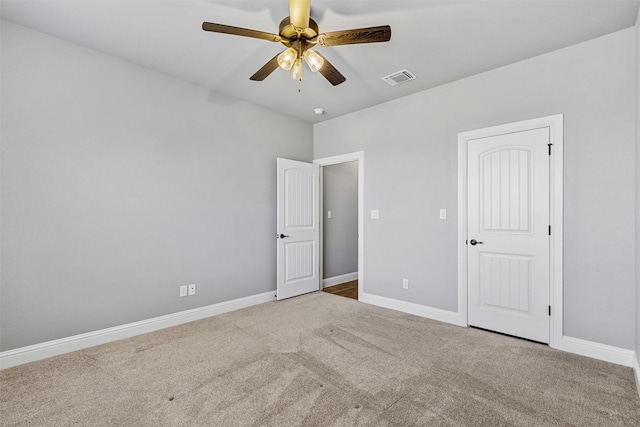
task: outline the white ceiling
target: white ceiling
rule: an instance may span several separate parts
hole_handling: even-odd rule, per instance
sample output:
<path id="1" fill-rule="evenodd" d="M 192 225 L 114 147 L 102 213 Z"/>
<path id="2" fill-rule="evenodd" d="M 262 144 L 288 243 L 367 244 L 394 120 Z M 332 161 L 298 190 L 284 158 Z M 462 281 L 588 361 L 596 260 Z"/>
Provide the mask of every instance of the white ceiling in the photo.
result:
<path id="1" fill-rule="evenodd" d="M 209 88 L 211 100 L 222 99 L 224 94 L 314 123 L 335 117 L 462 78 L 591 39 L 635 25 L 640 0 L 606 1 L 577 0 L 561 1 L 492 0 L 454 1 L 312 0 L 312 15 L 322 32 L 389 24 L 392 29 L 391 42 L 318 48 L 348 80 L 334 88 L 319 74 L 313 74 L 307 69 L 302 83 L 290 79 L 287 72 L 278 69 L 263 82 L 250 81 L 249 77 L 284 47 L 280 44 L 260 40 L 201 31 L 201 23 L 207 21 L 277 33 L 279 23 L 288 13 L 288 0 L 243 1 L 189 0 L 39 0 L 1 0 L 0 16 L 4 19 Z M 419 79 L 394 87 L 388 86 L 380 78 L 406 68 L 417 75 Z M 317 107 L 324 108 L 325 114 L 316 117 L 312 110 Z"/>

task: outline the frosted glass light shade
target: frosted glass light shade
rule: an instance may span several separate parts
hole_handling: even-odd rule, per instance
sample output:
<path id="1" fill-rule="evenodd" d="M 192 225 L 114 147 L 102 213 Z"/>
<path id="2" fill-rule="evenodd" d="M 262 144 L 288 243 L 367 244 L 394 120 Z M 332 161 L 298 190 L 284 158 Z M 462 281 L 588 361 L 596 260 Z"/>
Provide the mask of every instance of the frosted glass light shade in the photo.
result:
<path id="1" fill-rule="evenodd" d="M 305 51 L 303 55 L 306 62 L 312 72 L 316 72 L 323 66 L 324 62 L 324 58 L 314 51 L 310 49 Z"/>
<path id="2" fill-rule="evenodd" d="M 303 77 L 303 66 L 302 62 L 300 58 L 297 58 L 291 70 L 291 78 L 301 81 L 302 81 Z"/>
<path id="3" fill-rule="evenodd" d="M 278 65 L 283 69 L 288 71 L 292 68 L 297 58 L 297 54 L 296 50 L 292 48 L 288 48 L 288 49 L 281 53 L 277 58 Z"/>

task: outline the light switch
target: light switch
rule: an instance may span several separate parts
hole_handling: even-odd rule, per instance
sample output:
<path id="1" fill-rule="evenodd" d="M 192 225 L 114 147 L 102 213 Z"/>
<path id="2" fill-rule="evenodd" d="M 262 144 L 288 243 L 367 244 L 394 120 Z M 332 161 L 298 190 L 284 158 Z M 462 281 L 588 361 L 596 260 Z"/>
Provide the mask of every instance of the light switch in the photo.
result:
<path id="1" fill-rule="evenodd" d="M 379 211 L 377 210 L 371 210 L 371 219 L 379 219 Z"/>
<path id="2" fill-rule="evenodd" d="M 442 219 L 446 219 L 446 209 L 440 209 L 439 214 L 439 218 Z"/>
<path id="3" fill-rule="evenodd" d="M 327 211 L 327 217 L 328 219 L 332 218 L 332 213 L 329 209 L 329 211 Z"/>

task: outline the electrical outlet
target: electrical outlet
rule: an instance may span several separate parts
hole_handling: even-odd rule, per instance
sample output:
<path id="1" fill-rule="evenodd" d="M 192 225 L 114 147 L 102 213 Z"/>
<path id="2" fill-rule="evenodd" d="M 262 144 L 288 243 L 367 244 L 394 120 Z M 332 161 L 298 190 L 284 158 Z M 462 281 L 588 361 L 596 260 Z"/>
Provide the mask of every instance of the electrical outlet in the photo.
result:
<path id="1" fill-rule="evenodd" d="M 179 289 L 180 289 L 179 294 L 180 297 L 185 297 L 189 294 L 188 293 L 187 285 L 181 285 Z"/>
<path id="2" fill-rule="evenodd" d="M 196 293 L 196 284 L 190 284 L 188 287 L 188 294 L 189 296 L 197 294 Z"/>
<path id="3" fill-rule="evenodd" d="M 402 285 L 403 289 L 408 289 L 409 287 L 409 280 L 407 279 L 403 279 Z"/>

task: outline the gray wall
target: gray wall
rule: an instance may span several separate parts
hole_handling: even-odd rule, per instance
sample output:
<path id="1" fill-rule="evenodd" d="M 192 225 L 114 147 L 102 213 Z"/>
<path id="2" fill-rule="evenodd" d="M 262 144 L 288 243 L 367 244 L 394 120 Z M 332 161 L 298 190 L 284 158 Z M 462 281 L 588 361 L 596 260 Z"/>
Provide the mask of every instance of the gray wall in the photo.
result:
<path id="1" fill-rule="evenodd" d="M 635 154 L 636 182 L 635 195 L 636 209 L 635 213 L 636 217 L 635 229 L 636 243 L 636 252 L 635 263 L 636 268 L 635 309 L 635 355 L 637 360 L 640 360 L 640 11 L 639 9 L 635 30 L 636 74 L 636 150 Z M 640 383 L 637 384 L 640 393 Z M 640 371 L 635 374 L 640 375 Z"/>
<path id="2" fill-rule="evenodd" d="M 275 290 L 276 156 L 311 161 L 312 157 L 312 126 L 298 120 L 221 96 L 205 89 L 3 21 L 1 84 L 2 113 L 1 238 L 1 351 L 229 300 Z M 197 296 L 178 298 L 178 285 L 197 283 Z"/>
<path id="3" fill-rule="evenodd" d="M 634 348 L 634 224 L 635 29 L 630 29 L 494 70 L 345 116 L 314 125 L 314 157 L 319 158 L 361 150 L 365 150 L 364 290 L 369 293 L 452 311 L 457 310 L 457 219 L 457 136 L 459 132 L 560 113 L 564 113 L 564 225 L 564 325 L 565 335 L 629 349 Z M 438 220 L 438 208 L 448 208 L 448 220 Z M 369 220 L 370 209 L 380 209 L 380 220 Z M 410 278 L 410 289 L 402 290 L 402 278 Z"/>
<path id="4" fill-rule="evenodd" d="M 323 275 L 325 279 L 358 271 L 358 161 L 352 161 L 323 167 Z M 327 211 L 332 211 L 332 218 L 327 218 Z"/>

